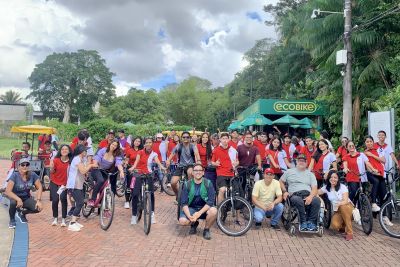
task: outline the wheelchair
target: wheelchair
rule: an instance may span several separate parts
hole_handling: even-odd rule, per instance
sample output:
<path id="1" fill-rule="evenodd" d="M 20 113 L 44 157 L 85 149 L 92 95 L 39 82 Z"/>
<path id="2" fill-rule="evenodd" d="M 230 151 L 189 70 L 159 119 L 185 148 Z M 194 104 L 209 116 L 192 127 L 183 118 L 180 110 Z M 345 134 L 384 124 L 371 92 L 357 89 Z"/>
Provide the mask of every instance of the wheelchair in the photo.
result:
<path id="1" fill-rule="evenodd" d="M 284 228 L 288 231 L 291 236 L 295 235 L 296 231 L 303 233 L 318 234 L 318 236 L 322 237 L 324 232 L 324 228 L 328 228 L 330 223 L 330 214 L 332 214 L 331 207 L 333 205 L 329 205 L 329 212 L 325 206 L 325 202 L 321 198 L 321 205 L 319 214 L 318 219 L 317 227 L 317 231 L 301 231 L 300 229 L 299 216 L 298 211 L 295 207 L 291 205 L 290 198 L 289 196 L 284 202 L 284 208 L 282 216 L 282 221 Z M 329 223 L 326 222 L 329 218 Z M 327 223 L 329 225 L 326 227 Z"/>

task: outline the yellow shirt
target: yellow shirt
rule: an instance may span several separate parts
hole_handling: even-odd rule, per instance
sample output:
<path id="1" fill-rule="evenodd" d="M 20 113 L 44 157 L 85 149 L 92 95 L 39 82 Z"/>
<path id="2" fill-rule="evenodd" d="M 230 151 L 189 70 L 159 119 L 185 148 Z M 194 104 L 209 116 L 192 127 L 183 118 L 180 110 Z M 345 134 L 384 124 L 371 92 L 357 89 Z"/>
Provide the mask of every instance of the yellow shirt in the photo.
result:
<path id="1" fill-rule="evenodd" d="M 258 199 L 258 200 L 267 205 L 271 203 L 278 197 L 282 195 L 282 190 L 281 192 L 280 184 L 277 180 L 273 179 L 270 185 L 268 187 L 265 183 L 264 178 L 263 180 L 257 181 L 254 186 L 252 193 L 252 195 Z"/>

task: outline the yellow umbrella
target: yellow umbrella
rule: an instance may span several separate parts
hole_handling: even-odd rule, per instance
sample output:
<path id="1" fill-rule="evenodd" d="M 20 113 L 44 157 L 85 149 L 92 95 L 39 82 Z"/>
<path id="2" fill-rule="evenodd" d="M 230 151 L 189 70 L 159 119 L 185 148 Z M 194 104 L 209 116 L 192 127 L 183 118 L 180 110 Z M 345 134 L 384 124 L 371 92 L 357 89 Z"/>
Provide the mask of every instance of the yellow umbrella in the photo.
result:
<path id="1" fill-rule="evenodd" d="M 50 127 L 39 125 L 27 125 L 25 126 L 14 126 L 11 128 L 11 132 L 14 133 L 22 133 L 41 134 L 52 134 L 56 133 L 56 129 L 52 127 Z"/>

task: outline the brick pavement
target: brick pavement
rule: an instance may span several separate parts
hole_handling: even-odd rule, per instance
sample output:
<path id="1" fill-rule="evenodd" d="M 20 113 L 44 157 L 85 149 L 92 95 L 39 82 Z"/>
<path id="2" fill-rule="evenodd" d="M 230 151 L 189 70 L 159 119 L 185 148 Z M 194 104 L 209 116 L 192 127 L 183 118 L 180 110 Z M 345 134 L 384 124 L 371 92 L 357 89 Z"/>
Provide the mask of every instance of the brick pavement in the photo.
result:
<path id="1" fill-rule="evenodd" d="M 73 233 L 64 228 L 50 226 L 51 220 L 51 208 L 47 191 L 43 196 L 45 209 L 42 213 L 29 216 L 29 236 L 30 240 L 28 266 L 184 266 L 340 266 L 400 266 L 400 255 L 398 251 L 400 241 L 386 236 L 380 228 L 379 222 L 375 221 L 374 232 L 369 236 L 365 236 L 359 228 L 355 228 L 355 239 L 350 242 L 346 242 L 343 237 L 327 230 L 322 238 L 315 235 L 298 235 L 291 238 L 286 231 L 274 231 L 265 226 L 260 230 L 251 229 L 245 236 L 234 238 L 226 236 L 215 227 L 212 230 L 212 240 L 208 241 L 203 239 L 201 230 L 196 236 L 188 236 L 188 228 L 177 226 L 175 217 L 176 211 L 173 202 L 173 198 L 156 193 L 156 214 L 157 224 L 152 225 L 150 234 L 145 236 L 142 222 L 136 226 L 130 226 L 130 210 L 123 209 L 123 199 L 117 199 L 117 208 L 113 224 L 107 232 L 100 229 L 98 217 L 92 216 L 87 219 L 83 218 L 79 221 L 85 226 L 81 232 Z M 10 165 L 7 161 L 0 161 L 0 169 L 3 174 L 5 167 Z"/>

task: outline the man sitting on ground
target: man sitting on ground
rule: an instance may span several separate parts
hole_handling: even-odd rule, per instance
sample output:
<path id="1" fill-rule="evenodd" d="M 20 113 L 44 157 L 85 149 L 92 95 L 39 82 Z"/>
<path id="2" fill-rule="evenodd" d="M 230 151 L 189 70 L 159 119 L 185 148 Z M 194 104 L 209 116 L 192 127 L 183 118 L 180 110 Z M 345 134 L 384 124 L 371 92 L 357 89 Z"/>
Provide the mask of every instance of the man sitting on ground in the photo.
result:
<path id="1" fill-rule="evenodd" d="M 182 225 L 192 225 L 189 234 L 193 235 L 197 233 L 197 228 L 199 224 L 198 219 L 205 219 L 205 227 L 203 233 L 203 238 L 210 240 L 211 238 L 210 229 L 216 220 L 217 210 L 214 206 L 215 194 L 214 188 L 211 182 L 203 177 L 204 175 L 204 170 L 201 164 L 195 164 L 193 170 L 194 179 L 189 180 L 183 188 L 181 197 L 182 209 L 180 215 L 179 223 Z"/>

